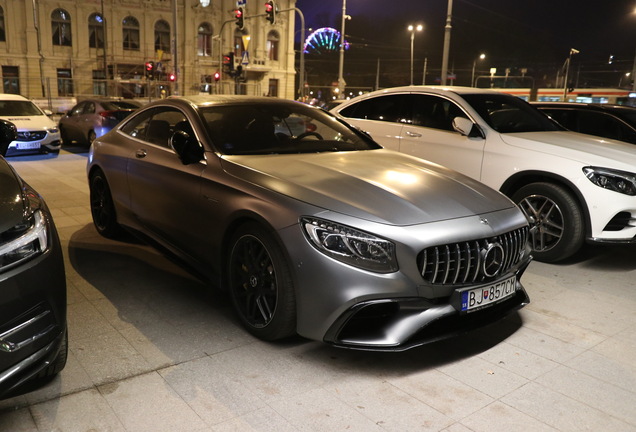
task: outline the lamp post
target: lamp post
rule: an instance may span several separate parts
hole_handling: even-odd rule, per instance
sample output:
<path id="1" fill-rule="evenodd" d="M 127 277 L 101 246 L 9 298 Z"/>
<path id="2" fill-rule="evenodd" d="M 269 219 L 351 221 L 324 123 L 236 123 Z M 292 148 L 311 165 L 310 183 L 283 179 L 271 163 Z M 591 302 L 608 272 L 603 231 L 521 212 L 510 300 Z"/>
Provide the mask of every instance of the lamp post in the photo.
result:
<path id="1" fill-rule="evenodd" d="M 567 101 L 568 85 L 568 79 L 569 71 L 571 60 L 573 54 L 578 54 L 579 52 L 580 51 L 573 48 L 571 48 L 569 54 L 569 56 L 566 62 L 566 67 L 564 79 L 564 83 L 563 100 L 565 102 Z"/>
<path id="2" fill-rule="evenodd" d="M 346 84 L 343 75 L 344 61 L 345 39 L 345 24 L 346 20 L 351 18 L 346 13 L 346 0 L 342 0 L 342 9 L 341 32 L 340 38 L 339 59 L 339 64 L 338 87 L 338 98 L 344 99 L 344 90 Z"/>
<path id="3" fill-rule="evenodd" d="M 416 25 L 418 26 L 410 25 L 407 27 L 410 32 L 410 85 L 413 85 L 413 75 L 414 55 L 414 45 L 415 31 L 419 32 L 423 30 L 423 25 L 421 24 Z"/>
<path id="4" fill-rule="evenodd" d="M 446 21 L 444 42 L 443 51 L 442 67 L 441 74 L 441 85 L 446 85 L 447 81 L 447 75 L 448 61 L 450 48 L 450 44 L 452 25 L 452 0 L 448 0 Z"/>
<path id="5" fill-rule="evenodd" d="M 484 53 L 481 53 L 478 58 L 474 60 L 472 69 L 471 86 L 474 87 L 475 87 L 475 78 L 476 66 L 477 60 L 484 60 L 486 56 Z"/>

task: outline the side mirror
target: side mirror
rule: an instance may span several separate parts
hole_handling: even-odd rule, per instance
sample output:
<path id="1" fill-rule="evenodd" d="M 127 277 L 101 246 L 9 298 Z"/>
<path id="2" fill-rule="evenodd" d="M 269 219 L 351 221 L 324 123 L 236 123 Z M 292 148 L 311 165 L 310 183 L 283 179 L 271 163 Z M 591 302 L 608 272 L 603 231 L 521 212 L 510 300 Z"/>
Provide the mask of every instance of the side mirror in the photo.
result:
<path id="1" fill-rule="evenodd" d="M 187 133 L 183 131 L 178 130 L 173 133 L 170 139 L 170 146 L 177 154 L 182 163 L 186 165 L 202 161 L 204 153 L 203 149 L 197 140 L 193 138 Z"/>
<path id="2" fill-rule="evenodd" d="M 453 129 L 461 134 L 470 138 L 474 138 L 478 137 L 480 138 L 484 138 L 478 125 L 474 124 L 470 119 L 463 117 L 458 117 L 453 118 L 452 125 Z"/>
<path id="3" fill-rule="evenodd" d="M 52 117 L 53 113 L 52 111 L 48 109 L 44 109 L 43 111 L 45 115 L 50 117 L 51 115 Z"/>
<path id="4" fill-rule="evenodd" d="M 16 126 L 12 123 L 8 121 L 0 119 L 0 153 L 3 157 L 6 155 L 8 148 L 11 142 L 17 140 L 17 130 Z"/>

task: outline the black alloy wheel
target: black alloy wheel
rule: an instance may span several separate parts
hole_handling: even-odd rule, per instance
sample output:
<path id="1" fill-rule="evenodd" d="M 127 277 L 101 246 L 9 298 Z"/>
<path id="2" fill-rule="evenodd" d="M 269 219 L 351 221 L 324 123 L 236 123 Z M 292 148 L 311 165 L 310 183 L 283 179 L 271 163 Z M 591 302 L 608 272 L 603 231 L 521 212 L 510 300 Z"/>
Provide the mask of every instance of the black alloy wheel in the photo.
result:
<path id="1" fill-rule="evenodd" d="M 276 340 L 291 336 L 296 333 L 296 310 L 294 289 L 290 271 L 283 252 L 273 236 L 260 226 L 253 222 L 240 227 L 233 237 L 229 255 L 228 277 L 229 289 L 234 307 L 240 319 L 249 332 L 263 340 Z"/>
<path id="2" fill-rule="evenodd" d="M 109 238 L 116 238 L 120 232 L 120 227 L 117 222 L 115 210 L 109 186 L 104 174 L 101 170 L 97 170 L 90 176 L 90 202 L 92 218 L 97 231 L 103 236 Z"/>
<path id="3" fill-rule="evenodd" d="M 551 183 L 534 183 L 525 186 L 520 189 L 512 196 L 512 200 L 517 203 L 528 219 L 530 226 L 530 240 L 534 259 L 545 262 L 555 262 L 568 258 L 578 251 L 584 242 L 584 226 L 582 212 L 578 203 L 571 193 L 562 186 Z"/>

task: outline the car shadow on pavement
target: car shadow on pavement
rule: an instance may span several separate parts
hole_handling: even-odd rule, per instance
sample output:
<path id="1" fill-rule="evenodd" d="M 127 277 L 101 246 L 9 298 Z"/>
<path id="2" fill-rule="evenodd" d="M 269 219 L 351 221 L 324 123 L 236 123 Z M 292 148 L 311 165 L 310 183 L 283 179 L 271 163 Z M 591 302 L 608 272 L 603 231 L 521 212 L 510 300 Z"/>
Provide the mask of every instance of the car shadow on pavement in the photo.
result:
<path id="1" fill-rule="evenodd" d="M 90 224 L 73 234 L 69 242 L 69 256 L 72 267 L 79 275 L 110 302 L 117 314 L 108 318 L 115 328 L 133 326 L 148 338 L 149 342 L 173 360 L 175 364 L 186 360 L 174 351 L 173 340 L 185 331 L 200 332 L 202 326 L 209 326 L 209 337 L 230 337 L 240 346 L 257 341 L 243 329 L 235 316 L 228 296 L 194 276 L 172 259 L 130 236 L 117 241 L 101 238 Z M 495 346 L 517 331 L 522 325 L 520 313 L 514 313 L 503 320 L 466 334 L 397 353 L 363 351 L 338 348 L 319 342 L 310 341 L 299 336 L 267 344 L 271 349 L 291 352 L 311 363 L 332 364 L 336 369 L 353 367 L 365 369 L 363 373 L 408 373 L 437 367 L 479 354 Z M 199 355 L 211 354 L 210 349 L 201 348 Z M 174 338 L 165 333 L 175 332 Z M 156 325 L 161 327 L 160 337 Z"/>

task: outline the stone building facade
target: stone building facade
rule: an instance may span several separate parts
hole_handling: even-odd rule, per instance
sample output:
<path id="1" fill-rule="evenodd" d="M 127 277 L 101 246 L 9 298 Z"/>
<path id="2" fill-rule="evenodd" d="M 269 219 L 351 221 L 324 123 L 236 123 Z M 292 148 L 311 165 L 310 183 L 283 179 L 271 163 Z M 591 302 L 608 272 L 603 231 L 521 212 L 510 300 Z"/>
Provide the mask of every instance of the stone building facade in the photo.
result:
<path id="1" fill-rule="evenodd" d="M 3 92 L 21 94 L 30 98 L 79 98 L 91 95 L 152 99 L 170 94 L 235 93 L 296 98 L 296 83 L 294 43 L 295 0 L 278 0 L 276 19 L 272 25 L 265 17 L 265 2 L 260 0 L 238 0 L 238 6 L 244 7 L 244 28 L 240 31 L 235 20 L 236 0 L 0 0 L 0 58 Z M 228 65 L 229 53 L 233 53 L 234 65 Z"/>

